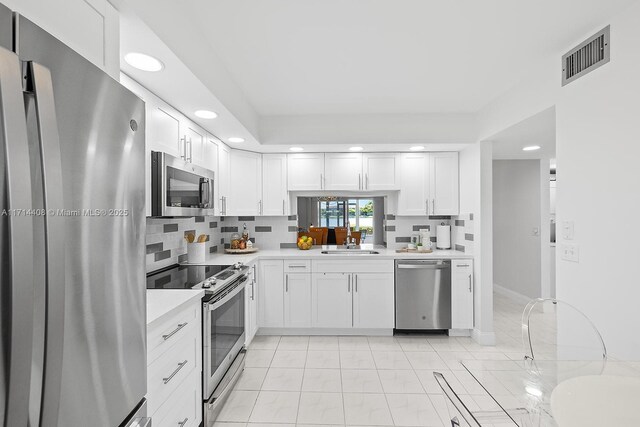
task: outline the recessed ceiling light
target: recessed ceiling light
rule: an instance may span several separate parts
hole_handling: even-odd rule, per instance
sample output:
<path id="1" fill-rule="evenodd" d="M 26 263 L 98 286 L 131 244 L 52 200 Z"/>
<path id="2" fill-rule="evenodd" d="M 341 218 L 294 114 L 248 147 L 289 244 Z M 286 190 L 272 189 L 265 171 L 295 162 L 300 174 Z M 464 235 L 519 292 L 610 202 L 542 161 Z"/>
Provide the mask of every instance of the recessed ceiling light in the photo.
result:
<path id="1" fill-rule="evenodd" d="M 357 146 L 353 146 L 355 147 L 350 147 L 349 150 L 352 151 L 363 151 L 364 149 L 363 147 Z"/>
<path id="2" fill-rule="evenodd" d="M 218 117 L 218 114 L 212 111 L 206 110 L 198 110 L 194 113 L 197 117 L 205 119 L 214 119 Z"/>
<path id="3" fill-rule="evenodd" d="M 527 146 L 522 149 L 524 151 L 532 151 L 539 150 L 541 147 L 537 145 L 533 145 L 531 146 Z"/>
<path id="4" fill-rule="evenodd" d="M 230 137 L 232 138 L 228 138 L 228 141 L 232 143 L 240 143 L 245 142 L 245 139 L 240 137 Z"/>
<path id="5" fill-rule="evenodd" d="M 133 67 L 143 71 L 156 72 L 161 70 L 164 68 L 164 64 L 158 59 L 148 55 L 142 53 L 132 52 L 127 54 L 126 54 L 124 58 L 127 63 Z"/>
<path id="6" fill-rule="evenodd" d="M 425 147 L 423 146 L 414 146 L 410 147 L 410 150 L 413 151 L 420 151 L 425 149 Z"/>
<path id="7" fill-rule="evenodd" d="M 300 147 L 290 147 L 289 151 L 297 152 L 304 151 L 304 148 Z"/>

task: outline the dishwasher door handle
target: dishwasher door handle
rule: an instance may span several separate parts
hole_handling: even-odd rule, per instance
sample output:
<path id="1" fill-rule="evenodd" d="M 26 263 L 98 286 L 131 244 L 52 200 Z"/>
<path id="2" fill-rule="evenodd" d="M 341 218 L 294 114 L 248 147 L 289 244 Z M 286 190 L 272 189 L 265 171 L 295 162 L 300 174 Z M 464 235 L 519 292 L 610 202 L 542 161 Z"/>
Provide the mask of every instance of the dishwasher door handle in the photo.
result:
<path id="1" fill-rule="evenodd" d="M 449 269 L 451 265 L 447 264 L 398 264 L 397 267 L 399 269 L 428 269 L 432 270 L 437 269 Z"/>

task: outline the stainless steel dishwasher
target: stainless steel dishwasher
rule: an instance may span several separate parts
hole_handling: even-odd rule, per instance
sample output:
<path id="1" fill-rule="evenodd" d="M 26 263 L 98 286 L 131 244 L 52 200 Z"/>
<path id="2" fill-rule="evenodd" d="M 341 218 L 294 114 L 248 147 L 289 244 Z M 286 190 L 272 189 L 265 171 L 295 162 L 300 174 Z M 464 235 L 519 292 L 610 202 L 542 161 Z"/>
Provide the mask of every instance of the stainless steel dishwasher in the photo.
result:
<path id="1" fill-rule="evenodd" d="M 395 328 L 399 330 L 439 330 L 451 328 L 451 260 L 395 260 L 395 317 L 396 321 Z"/>

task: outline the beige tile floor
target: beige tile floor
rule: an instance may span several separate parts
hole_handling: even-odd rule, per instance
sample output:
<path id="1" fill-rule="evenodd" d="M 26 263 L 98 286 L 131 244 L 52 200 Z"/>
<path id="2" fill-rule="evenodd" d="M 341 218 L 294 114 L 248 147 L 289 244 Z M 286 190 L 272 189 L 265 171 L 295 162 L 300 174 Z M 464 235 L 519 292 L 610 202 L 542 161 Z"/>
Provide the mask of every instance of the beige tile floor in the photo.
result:
<path id="1" fill-rule="evenodd" d="M 460 392 L 470 410 L 493 410 L 497 409 L 486 393 L 460 364 L 459 360 L 520 360 L 523 356 L 520 338 L 520 318 L 523 305 L 497 295 L 494 298 L 494 323 L 497 339 L 496 346 L 486 347 L 478 345 L 470 338 L 435 336 L 413 337 L 256 336 L 248 351 L 245 370 L 222 410 L 215 427 L 318 426 L 449 426 L 448 413 L 445 400 L 433 376 L 433 370 L 442 372 L 455 390 Z"/>

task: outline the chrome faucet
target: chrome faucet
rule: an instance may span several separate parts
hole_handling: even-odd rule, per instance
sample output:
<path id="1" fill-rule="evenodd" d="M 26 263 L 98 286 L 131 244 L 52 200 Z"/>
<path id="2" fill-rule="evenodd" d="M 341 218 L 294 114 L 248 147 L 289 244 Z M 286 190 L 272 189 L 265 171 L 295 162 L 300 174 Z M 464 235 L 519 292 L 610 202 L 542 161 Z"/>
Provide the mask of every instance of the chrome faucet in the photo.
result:
<path id="1" fill-rule="evenodd" d="M 352 238 L 351 231 L 350 223 L 348 221 L 347 226 L 347 233 L 345 242 L 345 246 L 349 249 L 354 248 L 357 246 L 355 240 L 355 238 Z"/>

